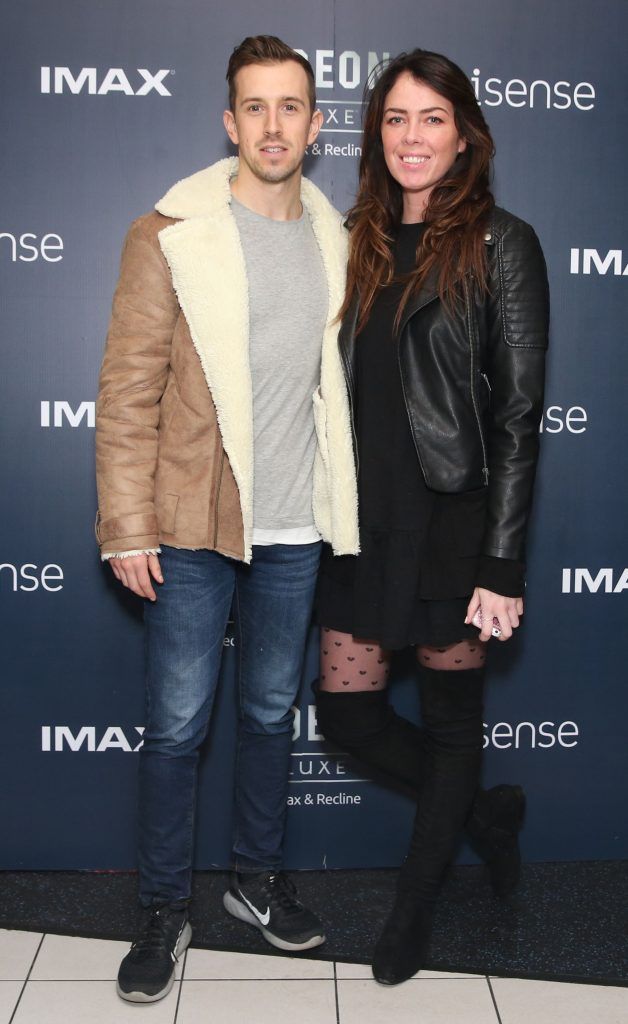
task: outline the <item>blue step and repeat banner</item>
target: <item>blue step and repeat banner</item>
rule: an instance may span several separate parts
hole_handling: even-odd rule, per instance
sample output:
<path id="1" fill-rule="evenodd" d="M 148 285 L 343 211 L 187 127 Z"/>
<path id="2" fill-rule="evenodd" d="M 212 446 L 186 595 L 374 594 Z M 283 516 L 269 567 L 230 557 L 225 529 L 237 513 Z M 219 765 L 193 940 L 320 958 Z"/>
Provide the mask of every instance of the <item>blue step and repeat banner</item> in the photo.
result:
<path id="1" fill-rule="evenodd" d="M 341 210 L 352 204 L 360 145 L 361 100 L 365 79 L 376 61 L 417 45 L 449 54 L 469 74 L 496 139 L 495 190 L 499 203 L 535 225 L 547 256 L 553 299 L 549 386 L 542 426 L 542 460 L 530 545 L 526 624 L 511 647 L 494 649 L 485 718 L 485 781 L 521 781 L 530 796 L 523 851 L 530 861 L 628 857 L 628 677 L 625 661 L 628 594 L 626 440 L 628 245 L 625 173 L 628 157 L 625 131 L 627 6 L 619 0 L 444 0 L 440 5 L 417 0 L 240 1 L 226 5 L 206 0 L 23 0 L 3 6 L 0 46 L 0 124 L 3 139 L 0 238 L 2 365 L 0 404 L 2 451 L 0 586 L 2 613 L 0 747 L 3 759 L 1 868 L 133 868 L 136 766 L 143 721 L 141 602 L 123 591 L 99 560 L 92 527 L 96 505 L 93 464 L 94 399 L 120 249 L 128 222 L 150 208 L 172 183 L 230 152 L 220 119 L 226 104 L 225 69 L 231 49 L 247 34 L 275 33 L 310 57 L 325 127 L 307 158 L 307 173 Z M 400 863 L 413 808 L 406 798 L 369 780 L 318 735 L 310 687 L 318 671 L 313 633 L 296 716 L 286 856 L 288 867 L 386 866 Z M 227 633 L 221 691 L 201 769 L 196 866 L 225 867 L 229 860 L 234 751 L 236 638 Z M 391 697 L 400 710 L 419 714 L 411 659 L 400 656 Z"/>

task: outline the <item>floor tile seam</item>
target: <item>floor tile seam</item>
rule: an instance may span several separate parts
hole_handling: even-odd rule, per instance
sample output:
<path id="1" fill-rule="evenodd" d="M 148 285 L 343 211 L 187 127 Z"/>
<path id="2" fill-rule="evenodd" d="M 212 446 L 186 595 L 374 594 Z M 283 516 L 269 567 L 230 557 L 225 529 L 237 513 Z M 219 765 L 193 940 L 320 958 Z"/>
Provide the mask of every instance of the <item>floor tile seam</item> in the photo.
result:
<path id="1" fill-rule="evenodd" d="M 318 978 L 303 977 L 299 978 L 253 978 L 249 977 L 241 978 L 196 978 L 187 976 L 186 983 L 196 982 L 205 983 L 218 983 L 222 984 L 231 982 L 240 984 L 244 982 L 249 982 L 290 983 L 304 983 L 308 982 L 325 983 L 334 983 L 334 977 Z M 360 979 L 350 979 L 354 981 Z"/>
<path id="2" fill-rule="evenodd" d="M 628 989 L 628 976 L 619 978 L 598 977 L 594 978 L 577 975 L 554 975 L 544 972 L 520 973 L 487 974 L 491 981 L 504 982 L 513 982 L 520 981 L 566 985 L 584 985 L 594 988 L 603 988 L 610 987 Z"/>
<path id="3" fill-rule="evenodd" d="M 17 1012 L 22 998 L 30 978 L 33 968 L 46 935 L 45 931 L 42 934 L 26 977 L 20 990 L 17 1000 L 10 1017 L 8 1024 L 13 1024 Z"/>
<path id="4" fill-rule="evenodd" d="M 173 1019 L 173 1024 L 177 1024 L 177 1020 L 178 1016 L 185 975 L 185 971 L 187 963 L 188 947 L 185 951 L 181 971 L 181 975 L 179 981 L 175 1011 Z"/>
<path id="5" fill-rule="evenodd" d="M 490 977 L 487 975 L 485 980 L 486 980 L 494 1008 L 498 1023 L 498 1024 L 502 1024 L 501 1016 L 499 1010 L 495 994 L 492 986 Z"/>
<path id="6" fill-rule="evenodd" d="M 307 975 L 290 978 L 252 978 L 249 974 L 245 977 L 232 977 L 230 974 L 228 978 L 195 978 L 189 975 L 184 981 L 333 981 L 335 977 L 331 974 L 324 978 L 319 976 L 315 978 L 308 977 Z"/>
<path id="7" fill-rule="evenodd" d="M 339 996 L 338 989 L 337 966 L 334 960 L 333 965 L 334 996 L 335 1002 L 336 1024 L 340 1024 L 340 1017 Z"/>
<path id="8" fill-rule="evenodd" d="M 423 978 L 419 976 L 413 976 L 406 981 L 425 984 L 432 983 L 442 984 L 448 982 L 452 982 L 485 983 L 487 979 L 487 975 L 475 978 Z M 346 981 L 353 982 L 358 981 L 373 980 L 371 976 L 366 977 L 356 977 L 352 978 L 338 977 L 338 983 L 343 983 Z M 523 981 L 528 979 L 519 979 Z"/>
<path id="9" fill-rule="evenodd" d="M 302 977 L 296 978 L 241 977 L 217 978 L 197 978 L 189 976 L 185 978 L 186 982 L 217 983 L 267 982 L 284 983 L 305 982 L 328 983 L 335 981 L 332 976 L 321 978 Z M 106 978 L 100 977 L 84 978 L 44 978 L 28 979 L 30 985 L 47 984 L 85 984 L 108 983 L 117 981 L 116 975 Z M 25 979 L 0 979 L 7 983 L 15 982 L 25 984 Z M 183 981 L 183 976 L 177 980 Z M 345 979 L 349 980 L 361 980 L 359 979 Z"/>

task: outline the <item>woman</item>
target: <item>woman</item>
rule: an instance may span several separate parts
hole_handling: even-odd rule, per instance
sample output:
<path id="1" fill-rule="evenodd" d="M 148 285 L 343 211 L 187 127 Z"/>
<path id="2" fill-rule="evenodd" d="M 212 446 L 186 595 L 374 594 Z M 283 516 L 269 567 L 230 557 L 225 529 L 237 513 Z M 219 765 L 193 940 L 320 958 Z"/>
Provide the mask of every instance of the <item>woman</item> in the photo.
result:
<path id="1" fill-rule="evenodd" d="M 524 807 L 521 789 L 503 785 L 487 792 L 478 789 L 482 744 L 482 704 L 486 647 L 492 635 L 504 643 L 518 626 L 523 611 L 524 543 L 537 457 L 548 317 L 547 280 L 543 256 L 533 228 L 495 205 L 488 183 L 493 142 L 469 81 L 459 67 L 441 55 L 417 49 L 392 61 L 375 82 L 366 111 L 358 197 L 349 215 L 350 243 L 347 290 L 339 342 L 353 412 L 359 483 L 361 554 L 337 558 L 325 552 L 316 601 L 322 637 L 318 717 L 322 733 L 373 767 L 414 789 L 419 799 L 409 851 L 400 872 L 395 905 L 375 948 L 373 973 L 380 982 L 395 984 L 413 975 L 424 961 L 439 884 L 464 825 L 487 861 L 495 891 L 504 896 L 517 882 L 519 863 L 517 836 Z M 411 645 L 417 650 L 423 730 L 396 715 L 387 703 L 386 688 L 391 651 Z"/>

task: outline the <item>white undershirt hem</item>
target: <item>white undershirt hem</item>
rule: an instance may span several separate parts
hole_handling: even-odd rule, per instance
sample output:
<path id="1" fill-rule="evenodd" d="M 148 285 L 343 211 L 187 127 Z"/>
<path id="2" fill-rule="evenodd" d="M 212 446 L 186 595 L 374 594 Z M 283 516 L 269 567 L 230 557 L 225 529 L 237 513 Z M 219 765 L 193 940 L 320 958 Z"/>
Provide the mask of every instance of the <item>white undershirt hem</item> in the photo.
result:
<path id="1" fill-rule="evenodd" d="M 323 539 L 314 525 L 305 527 L 266 529 L 253 528 L 252 545 L 263 546 L 278 544 L 298 545 L 315 543 Z"/>

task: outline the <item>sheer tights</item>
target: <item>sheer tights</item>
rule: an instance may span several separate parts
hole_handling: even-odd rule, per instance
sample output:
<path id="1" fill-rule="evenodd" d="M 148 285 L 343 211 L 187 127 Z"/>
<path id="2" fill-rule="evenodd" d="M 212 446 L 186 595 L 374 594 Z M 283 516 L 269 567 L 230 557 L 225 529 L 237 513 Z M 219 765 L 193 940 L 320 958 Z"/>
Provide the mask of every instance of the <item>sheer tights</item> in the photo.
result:
<path id="1" fill-rule="evenodd" d="M 391 654 L 375 642 L 355 638 L 348 634 L 324 627 L 321 631 L 321 665 L 320 690 L 330 692 L 373 691 L 385 689 L 389 679 Z M 479 641 L 464 640 L 444 647 L 420 646 L 416 648 L 418 662 L 422 667 L 434 670 L 457 671 L 482 668 L 486 657 L 486 645 Z"/>

